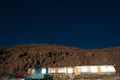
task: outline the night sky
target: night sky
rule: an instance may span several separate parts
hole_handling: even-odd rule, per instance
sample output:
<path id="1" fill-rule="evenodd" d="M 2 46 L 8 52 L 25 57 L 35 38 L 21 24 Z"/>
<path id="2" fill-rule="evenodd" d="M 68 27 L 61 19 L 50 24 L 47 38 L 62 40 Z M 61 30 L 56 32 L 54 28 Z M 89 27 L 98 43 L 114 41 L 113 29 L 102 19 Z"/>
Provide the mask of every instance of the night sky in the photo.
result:
<path id="1" fill-rule="evenodd" d="M 120 46 L 120 4 L 119 0 L 0 0 L 0 46 L 13 46 L 21 44 L 30 44 L 34 43 L 39 44 L 55 44 L 68 46 L 82 48 L 87 49 L 96 48 L 100 48 L 111 47 Z"/>

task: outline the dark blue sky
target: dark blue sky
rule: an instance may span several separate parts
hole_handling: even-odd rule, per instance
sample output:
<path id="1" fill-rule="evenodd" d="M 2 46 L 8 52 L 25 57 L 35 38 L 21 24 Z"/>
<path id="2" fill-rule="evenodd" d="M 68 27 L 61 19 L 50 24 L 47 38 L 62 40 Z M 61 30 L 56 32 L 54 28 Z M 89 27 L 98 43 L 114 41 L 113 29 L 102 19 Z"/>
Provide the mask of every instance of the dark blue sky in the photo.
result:
<path id="1" fill-rule="evenodd" d="M 120 46 L 120 9 L 119 0 L 1 0 L 0 3 L 0 45 L 3 46 L 12 46 L 20 44 L 39 43 L 59 44 L 62 45 L 71 46 L 88 49 L 93 48 L 100 48 L 109 47 Z"/>

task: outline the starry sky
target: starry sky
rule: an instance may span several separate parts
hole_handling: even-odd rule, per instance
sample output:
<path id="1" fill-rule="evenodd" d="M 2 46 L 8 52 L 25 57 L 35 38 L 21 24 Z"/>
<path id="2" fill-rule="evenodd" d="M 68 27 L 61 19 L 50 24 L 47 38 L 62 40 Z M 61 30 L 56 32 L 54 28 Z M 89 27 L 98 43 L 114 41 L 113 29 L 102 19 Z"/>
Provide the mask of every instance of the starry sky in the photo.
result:
<path id="1" fill-rule="evenodd" d="M 38 44 L 55 44 L 68 46 L 82 48 L 86 49 L 97 48 L 113 47 L 120 46 L 120 9 L 119 0 L 1 0 L 0 3 L 0 46 L 13 46 L 23 44 L 33 44 L 31 43 Z"/>

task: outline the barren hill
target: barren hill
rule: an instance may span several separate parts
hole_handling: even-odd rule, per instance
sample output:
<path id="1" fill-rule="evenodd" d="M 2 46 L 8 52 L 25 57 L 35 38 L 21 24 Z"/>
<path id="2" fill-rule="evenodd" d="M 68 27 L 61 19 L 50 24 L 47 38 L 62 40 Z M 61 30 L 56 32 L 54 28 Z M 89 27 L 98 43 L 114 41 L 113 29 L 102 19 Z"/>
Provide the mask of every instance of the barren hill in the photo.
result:
<path id="1" fill-rule="evenodd" d="M 20 45 L 5 49 L 0 52 L 0 73 L 19 73 L 23 74 L 27 68 L 42 67 L 54 67 L 71 66 L 86 65 L 93 65 L 91 64 L 98 65 L 105 64 L 105 65 L 109 64 L 116 65 L 118 73 L 120 71 L 119 64 L 120 66 L 119 60 L 120 62 L 120 47 L 111 48 L 99 49 L 89 50 L 85 50 L 77 48 L 62 46 L 57 45 L 43 44 L 29 44 L 27 45 Z"/>

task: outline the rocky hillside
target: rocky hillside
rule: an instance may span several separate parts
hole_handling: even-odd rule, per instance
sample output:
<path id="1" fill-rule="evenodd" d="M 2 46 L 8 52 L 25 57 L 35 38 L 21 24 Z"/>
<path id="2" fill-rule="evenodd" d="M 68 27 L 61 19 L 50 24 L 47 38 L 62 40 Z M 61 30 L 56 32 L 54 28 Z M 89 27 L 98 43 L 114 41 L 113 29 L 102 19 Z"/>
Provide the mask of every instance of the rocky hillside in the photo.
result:
<path id="1" fill-rule="evenodd" d="M 20 45 L 9 48 L 3 49 L 1 49 L 0 54 L 0 73 L 19 73 L 23 74 L 25 73 L 27 68 L 42 67 L 55 67 L 70 66 L 87 65 L 101 65 L 105 64 L 105 65 L 109 64 L 116 65 L 117 71 L 118 72 L 120 72 L 120 67 L 119 69 L 120 62 L 119 64 L 120 58 L 120 47 L 110 48 L 101 49 L 85 50 L 77 48 L 62 46 L 55 45 L 43 44 L 30 44 L 26 45 Z"/>

